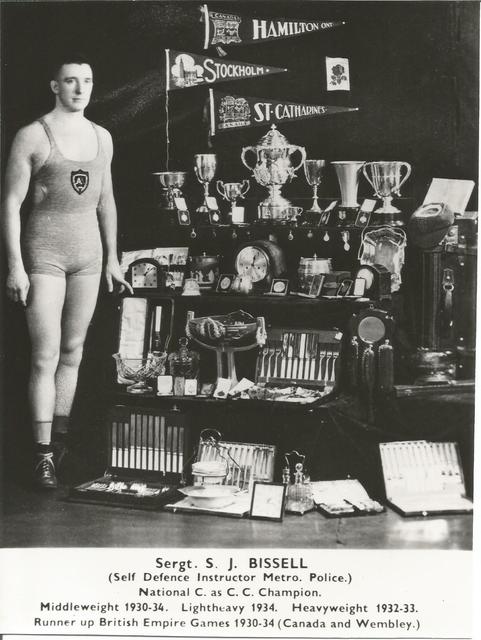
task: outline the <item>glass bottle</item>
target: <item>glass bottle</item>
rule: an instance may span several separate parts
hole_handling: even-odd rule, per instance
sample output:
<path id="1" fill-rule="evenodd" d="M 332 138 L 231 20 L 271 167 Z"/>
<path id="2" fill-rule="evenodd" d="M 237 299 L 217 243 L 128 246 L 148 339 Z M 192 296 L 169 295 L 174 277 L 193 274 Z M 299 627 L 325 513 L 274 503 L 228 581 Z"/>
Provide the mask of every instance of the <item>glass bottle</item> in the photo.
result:
<path id="1" fill-rule="evenodd" d="M 179 339 L 179 349 L 169 355 L 168 359 L 169 373 L 173 377 L 174 391 L 174 395 L 184 395 L 185 379 L 197 379 L 199 368 L 199 353 L 188 348 L 188 339 L 185 337 Z"/>

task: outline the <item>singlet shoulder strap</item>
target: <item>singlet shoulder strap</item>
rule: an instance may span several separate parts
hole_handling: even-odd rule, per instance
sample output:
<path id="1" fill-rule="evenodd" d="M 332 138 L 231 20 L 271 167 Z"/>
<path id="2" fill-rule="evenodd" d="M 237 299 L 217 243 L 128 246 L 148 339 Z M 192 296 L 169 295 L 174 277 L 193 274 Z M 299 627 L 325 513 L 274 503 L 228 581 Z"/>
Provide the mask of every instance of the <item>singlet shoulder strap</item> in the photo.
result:
<path id="1" fill-rule="evenodd" d="M 97 139 L 98 149 L 97 158 L 98 158 L 102 155 L 104 155 L 104 151 L 101 137 L 100 133 L 99 128 L 94 122 L 90 121 L 91 124 L 95 132 Z"/>
<path id="2" fill-rule="evenodd" d="M 57 148 L 56 142 L 51 130 L 44 118 L 39 118 L 38 122 L 42 125 L 49 140 L 51 148 Z"/>

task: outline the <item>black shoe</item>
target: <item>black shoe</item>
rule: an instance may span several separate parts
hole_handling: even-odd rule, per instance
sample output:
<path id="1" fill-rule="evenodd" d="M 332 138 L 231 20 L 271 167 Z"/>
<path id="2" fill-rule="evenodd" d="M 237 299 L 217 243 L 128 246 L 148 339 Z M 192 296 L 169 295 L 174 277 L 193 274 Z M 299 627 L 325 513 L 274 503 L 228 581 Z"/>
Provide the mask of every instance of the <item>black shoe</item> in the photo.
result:
<path id="1" fill-rule="evenodd" d="M 65 457 L 68 453 L 68 447 L 66 443 L 61 441 L 53 441 L 51 445 L 53 453 L 53 461 L 54 465 L 57 475 L 60 474 L 63 461 L 64 461 Z"/>
<path id="2" fill-rule="evenodd" d="M 57 481 L 55 473 L 55 467 L 53 457 L 53 452 L 46 453 L 36 453 L 36 463 L 34 469 L 34 481 L 37 488 L 49 490 L 57 488 Z"/>

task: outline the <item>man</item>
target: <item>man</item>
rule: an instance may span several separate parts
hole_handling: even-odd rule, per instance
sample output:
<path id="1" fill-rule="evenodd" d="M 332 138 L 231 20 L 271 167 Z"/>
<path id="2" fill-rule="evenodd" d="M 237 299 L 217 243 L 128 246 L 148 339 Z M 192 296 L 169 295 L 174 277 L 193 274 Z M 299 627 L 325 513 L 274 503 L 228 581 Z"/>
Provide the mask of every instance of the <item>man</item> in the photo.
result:
<path id="1" fill-rule="evenodd" d="M 102 240 L 104 252 L 104 271 L 109 293 L 116 282 L 132 292 L 130 285 L 125 281 L 118 262 L 116 242 L 117 216 L 111 179 L 112 140 L 108 131 L 88 120 L 84 115 L 93 87 L 92 67 L 82 55 L 60 59 L 50 84 L 55 97 L 55 108 L 38 120 L 20 129 L 13 142 L 6 172 L 3 208 L 3 228 L 7 262 L 7 294 L 10 299 L 25 306 L 32 351 L 31 367 L 28 391 L 35 445 L 34 481 L 38 488 L 51 489 L 57 487 L 56 470 L 65 452 L 69 417 L 75 393 L 86 333 L 96 305 L 102 268 Z M 21 234 L 20 208 L 30 189 L 33 203 L 26 224 L 25 233 Z"/>

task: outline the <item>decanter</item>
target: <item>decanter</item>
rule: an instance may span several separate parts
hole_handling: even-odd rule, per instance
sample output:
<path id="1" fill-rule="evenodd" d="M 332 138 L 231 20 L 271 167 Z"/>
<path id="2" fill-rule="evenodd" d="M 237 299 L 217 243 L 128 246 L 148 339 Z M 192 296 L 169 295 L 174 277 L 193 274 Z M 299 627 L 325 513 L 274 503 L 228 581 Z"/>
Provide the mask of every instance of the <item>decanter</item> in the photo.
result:
<path id="1" fill-rule="evenodd" d="M 306 512 L 312 510 L 314 507 L 310 477 L 304 474 L 304 463 L 305 456 L 300 455 L 294 450 L 293 454 L 297 454 L 302 461 L 296 462 L 293 477 L 293 481 L 291 484 L 291 470 L 288 458 L 290 454 L 286 454 L 285 458 L 287 465 L 283 470 L 283 481 L 287 486 L 285 511 L 302 515 Z"/>
<path id="2" fill-rule="evenodd" d="M 178 377 L 186 379 L 193 379 L 197 378 L 199 369 L 199 353 L 188 348 L 188 339 L 184 337 L 179 339 L 179 349 L 169 355 L 168 360 L 169 372 L 174 378 Z"/>

